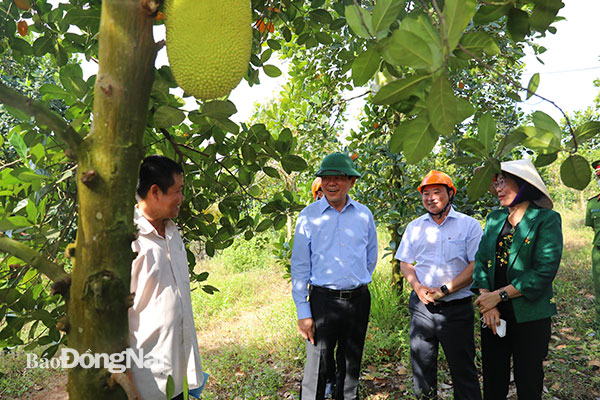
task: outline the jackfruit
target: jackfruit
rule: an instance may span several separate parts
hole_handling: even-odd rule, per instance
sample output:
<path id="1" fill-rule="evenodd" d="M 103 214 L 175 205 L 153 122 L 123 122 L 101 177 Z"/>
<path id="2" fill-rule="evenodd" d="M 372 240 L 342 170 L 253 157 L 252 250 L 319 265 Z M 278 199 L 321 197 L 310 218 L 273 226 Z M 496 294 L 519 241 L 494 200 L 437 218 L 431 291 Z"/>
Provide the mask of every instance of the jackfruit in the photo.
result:
<path id="1" fill-rule="evenodd" d="M 251 53 L 252 37 L 252 20 L 250 0 L 166 0 L 165 7 L 166 43 L 168 57 L 172 72 L 178 84 L 185 92 L 203 100 L 212 99 L 227 95 L 235 88 L 246 73 Z"/>

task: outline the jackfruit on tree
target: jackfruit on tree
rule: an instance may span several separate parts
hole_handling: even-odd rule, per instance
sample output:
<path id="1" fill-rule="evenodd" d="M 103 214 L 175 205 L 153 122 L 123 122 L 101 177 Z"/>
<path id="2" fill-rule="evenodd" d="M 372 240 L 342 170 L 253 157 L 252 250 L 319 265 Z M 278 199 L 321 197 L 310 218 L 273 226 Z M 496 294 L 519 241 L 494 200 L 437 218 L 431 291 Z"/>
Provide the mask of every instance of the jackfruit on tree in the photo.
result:
<path id="1" fill-rule="evenodd" d="M 178 84 L 185 92 L 203 100 L 217 98 L 228 94 L 236 87 L 247 71 L 252 46 L 252 21 L 250 0 L 166 0 L 165 7 L 166 43 L 168 57 L 172 72 Z"/>

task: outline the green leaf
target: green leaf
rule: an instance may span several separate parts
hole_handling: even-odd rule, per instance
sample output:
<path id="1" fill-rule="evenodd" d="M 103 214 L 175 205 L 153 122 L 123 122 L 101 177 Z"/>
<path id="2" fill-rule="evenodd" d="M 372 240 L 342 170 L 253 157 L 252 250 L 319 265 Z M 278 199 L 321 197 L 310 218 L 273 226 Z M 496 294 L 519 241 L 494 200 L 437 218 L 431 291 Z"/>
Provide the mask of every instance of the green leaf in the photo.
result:
<path id="1" fill-rule="evenodd" d="M 85 9 L 76 7 L 71 7 L 65 16 L 64 21 L 66 24 L 78 26 L 83 31 L 89 30 L 93 32 L 98 32 L 100 21 L 100 8 L 89 8 Z"/>
<path id="2" fill-rule="evenodd" d="M 600 121 L 589 121 L 575 129 L 575 136 L 578 145 L 592 138 L 600 133 Z"/>
<path id="3" fill-rule="evenodd" d="M 11 48 L 19 52 L 23 55 L 30 55 L 34 54 L 34 52 L 31 45 L 26 40 L 19 38 L 14 38 L 12 44 L 11 43 Z"/>
<path id="4" fill-rule="evenodd" d="M 486 151 L 492 150 L 494 144 L 494 140 L 497 132 L 496 122 L 490 112 L 488 112 L 483 114 L 479 120 L 478 125 L 478 140 L 483 144 Z"/>
<path id="5" fill-rule="evenodd" d="M 345 8 L 345 16 L 348 24 L 354 33 L 360 37 L 365 38 L 370 38 L 373 36 L 372 19 L 371 14 L 366 10 L 356 5 L 347 5 Z"/>
<path id="6" fill-rule="evenodd" d="M 162 128 L 167 129 L 173 126 L 180 124 L 185 118 L 185 114 L 181 110 L 168 106 L 160 106 L 155 112 L 153 116 L 155 128 L 160 129 Z"/>
<path id="7" fill-rule="evenodd" d="M 466 165 L 472 165 L 476 163 L 481 161 L 481 157 L 464 156 L 460 156 L 462 157 L 457 157 L 451 160 L 450 162 L 454 164 L 463 166 Z"/>
<path id="8" fill-rule="evenodd" d="M 529 34 L 530 29 L 529 24 L 529 15 L 525 11 L 515 8 L 511 8 L 508 14 L 507 23 L 507 29 L 510 36 L 515 42 L 523 41 L 525 37 Z"/>
<path id="9" fill-rule="evenodd" d="M 269 48 L 262 53 L 260 59 L 261 63 L 265 63 L 271 56 L 273 52 L 273 50 Z"/>
<path id="10" fill-rule="evenodd" d="M 548 165 L 552 163 L 557 159 L 558 155 L 558 153 L 553 153 L 551 154 L 541 154 L 536 157 L 534 164 L 537 168 L 540 168 Z"/>
<path id="11" fill-rule="evenodd" d="M 373 103 L 381 105 L 385 104 L 390 105 L 398 102 L 411 96 L 424 80 L 428 79 L 431 75 L 415 75 L 410 77 L 396 80 L 382 87 L 373 98 Z"/>
<path id="12" fill-rule="evenodd" d="M 48 34 L 44 34 L 44 35 L 39 37 L 34 41 L 33 46 L 33 51 L 36 57 L 40 57 L 52 51 L 55 43 L 55 39 L 52 35 Z"/>
<path id="13" fill-rule="evenodd" d="M 382 42 L 384 46 L 383 55 L 384 59 L 394 66 L 405 65 L 417 69 L 426 69 L 431 71 L 436 67 L 433 54 L 431 48 L 423 39 L 407 30 L 399 29 L 394 31 L 391 37 Z"/>
<path id="14" fill-rule="evenodd" d="M 324 32 L 317 32 L 315 35 L 316 40 L 320 43 L 326 45 L 332 44 L 333 42 L 333 38 L 328 34 Z"/>
<path id="15" fill-rule="evenodd" d="M 237 108 L 232 102 L 228 100 L 224 101 L 220 100 L 214 100 L 203 104 L 202 110 L 202 114 L 210 118 L 221 120 L 225 120 L 237 112 Z"/>
<path id="16" fill-rule="evenodd" d="M 513 131 L 509 134 L 503 138 L 498 148 L 496 153 L 496 157 L 500 158 L 506 155 L 515 147 L 520 144 L 522 140 L 524 140 L 527 136 L 525 133 L 517 129 Z"/>
<path id="17" fill-rule="evenodd" d="M 375 45 L 373 46 L 359 55 L 354 61 L 352 65 L 352 78 L 355 86 L 362 86 L 368 82 L 378 69 L 380 62 L 380 56 Z"/>
<path id="18" fill-rule="evenodd" d="M 40 93 L 44 96 L 43 100 L 58 99 L 68 99 L 72 98 L 71 94 L 70 94 L 60 86 L 52 84 L 44 84 L 39 89 Z"/>
<path id="19" fill-rule="evenodd" d="M 317 9 L 315 10 L 311 10 L 308 15 L 310 19 L 322 25 L 326 25 L 330 24 L 333 20 L 332 16 L 326 10 L 322 9 Z"/>
<path id="20" fill-rule="evenodd" d="M 464 34 L 460 41 L 460 42 L 467 50 L 476 55 L 481 57 L 484 52 L 489 56 L 494 56 L 500 54 L 500 49 L 492 36 L 485 32 L 479 31 L 469 32 Z M 464 54 L 466 59 L 471 57 L 467 55 L 459 51 L 459 55 Z"/>
<path id="21" fill-rule="evenodd" d="M 255 231 L 259 233 L 264 231 L 269 228 L 272 224 L 272 222 L 270 219 L 266 219 L 262 221 L 261 221 L 256 228 Z"/>
<path id="22" fill-rule="evenodd" d="M 205 246 L 205 251 L 209 257 L 213 257 L 215 254 L 215 247 L 212 241 L 206 241 Z"/>
<path id="23" fill-rule="evenodd" d="M 166 399 L 171 399 L 174 397 L 174 393 L 175 387 L 174 380 L 172 375 L 168 375 L 166 387 Z"/>
<path id="24" fill-rule="evenodd" d="M 235 134 L 239 133 L 239 126 L 234 122 L 229 119 L 213 119 L 214 124 L 218 127 L 227 132 L 229 132 Z"/>
<path id="25" fill-rule="evenodd" d="M 463 120 L 459 120 L 458 105 L 458 101 L 454 95 L 449 81 L 446 75 L 442 74 L 433 84 L 427 100 L 427 108 L 433 128 L 443 135 L 447 135 L 453 132 L 455 125 Z"/>
<path id="26" fill-rule="evenodd" d="M 426 113 L 422 113 L 414 119 L 400 124 L 392 136 L 399 135 L 403 136 L 402 145 L 405 158 L 409 163 L 414 164 L 421 160 L 429 154 L 437 142 L 439 135 L 432 127 L 431 123 L 427 117 Z"/>
<path id="27" fill-rule="evenodd" d="M 560 140 L 551 132 L 537 128 L 538 127 L 525 126 L 517 129 L 524 132 L 527 137 L 521 141 L 522 145 L 543 154 L 555 153 L 561 150 L 560 144 Z"/>
<path id="28" fill-rule="evenodd" d="M 532 119 L 535 126 L 540 129 L 553 133 L 556 137 L 559 141 L 562 137 L 562 132 L 560 127 L 552 117 L 545 113 L 541 111 L 537 111 L 532 114 Z"/>
<path id="29" fill-rule="evenodd" d="M 0 218 L 0 231 L 13 231 L 11 230 L 26 228 L 32 226 L 32 223 L 22 216 L 10 216 L 6 217 Z"/>
<path id="30" fill-rule="evenodd" d="M 29 121 L 31 118 L 31 116 L 17 108 L 12 107 L 8 106 L 5 105 L 5 108 L 8 113 L 12 116 L 22 121 Z"/>
<path id="31" fill-rule="evenodd" d="M 445 26 L 447 30 L 446 34 L 449 48 L 448 51 L 451 52 L 455 49 L 463 32 L 474 15 L 477 2 L 474 0 L 446 0 L 443 11 L 442 13 L 445 19 Z"/>
<path id="32" fill-rule="evenodd" d="M 482 158 L 487 157 L 487 152 L 485 146 L 478 140 L 474 138 L 466 138 L 458 142 L 458 146 L 463 150 L 471 153 Z"/>
<path id="33" fill-rule="evenodd" d="M 400 12 L 404 10 L 405 0 L 378 0 L 373 8 L 372 21 L 373 30 L 377 37 L 380 32 L 383 32 L 385 37 L 390 26 L 397 18 Z"/>
<path id="34" fill-rule="evenodd" d="M 282 166 L 288 173 L 292 171 L 301 171 L 309 167 L 304 159 L 296 155 L 289 155 L 289 154 L 282 157 L 281 162 Z"/>
<path id="35" fill-rule="evenodd" d="M 512 8 L 510 4 L 506 5 L 484 5 L 479 8 L 473 17 L 473 23 L 476 25 L 482 25 L 487 24 L 496 20 L 507 14 L 508 11 Z"/>
<path id="36" fill-rule="evenodd" d="M 243 158 L 247 165 L 248 164 L 253 164 L 256 160 L 256 153 L 255 151 L 250 145 L 244 144 L 241 149 Z"/>
<path id="37" fill-rule="evenodd" d="M 473 177 L 467 186 L 467 193 L 470 202 L 473 202 L 482 196 L 489 188 L 493 178 L 496 173 L 500 171 L 499 165 L 494 165 L 494 163 L 486 162 L 483 167 L 479 168 L 474 174 Z"/>
<path id="38" fill-rule="evenodd" d="M 268 39 L 267 41 L 267 45 L 272 49 L 276 51 L 281 49 L 281 46 L 278 41 L 277 41 L 273 39 Z"/>
<path id="39" fill-rule="evenodd" d="M 589 183 L 591 178 L 591 169 L 589 164 L 586 159 L 579 155 L 575 154 L 567 158 L 562 164 L 560 169 L 561 179 L 566 186 L 579 190 L 585 189 Z"/>
<path id="40" fill-rule="evenodd" d="M 25 161 L 27 157 L 28 152 L 28 148 L 20 134 L 16 131 L 14 131 L 12 135 L 10 137 L 9 142 L 14 148 L 17 153 L 21 159 L 21 160 Z"/>
<path id="41" fill-rule="evenodd" d="M 278 230 L 284 227 L 287 221 L 287 216 L 284 214 L 278 214 L 273 220 L 273 228 L 276 230 Z"/>
<path id="42" fill-rule="evenodd" d="M 527 89 L 527 94 L 526 98 L 528 99 L 534 95 L 539 85 L 540 80 L 540 76 L 539 73 L 535 73 L 530 79 Z"/>
<path id="43" fill-rule="evenodd" d="M 280 178 L 280 174 L 279 173 L 275 168 L 267 166 L 266 166 L 262 168 L 262 169 L 265 174 L 273 178 Z"/>
<path id="44" fill-rule="evenodd" d="M 60 71 L 60 79 L 61 83 L 67 92 L 74 94 L 78 98 L 83 98 L 86 93 L 88 88 L 86 82 L 82 79 L 83 75 L 82 70 L 80 66 L 76 64 L 66 64 Z"/>
<path id="45" fill-rule="evenodd" d="M 561 0 L 536 0 L 535 3 L 536 3 L 529 21 L 532 27 L 537 31 L 542 33 L 547 30 L 550 25 L 555 19 L 557 15 L 559 10 L 565 6 Z"/>
<path id="46" fill-rule="evenodd" d="M 274 78 L 279 76 L 282 74 L 281 70 L 277 67 L 276 66 L 267 64 L 263 66 L 263 69 L 266 75 Z"/>

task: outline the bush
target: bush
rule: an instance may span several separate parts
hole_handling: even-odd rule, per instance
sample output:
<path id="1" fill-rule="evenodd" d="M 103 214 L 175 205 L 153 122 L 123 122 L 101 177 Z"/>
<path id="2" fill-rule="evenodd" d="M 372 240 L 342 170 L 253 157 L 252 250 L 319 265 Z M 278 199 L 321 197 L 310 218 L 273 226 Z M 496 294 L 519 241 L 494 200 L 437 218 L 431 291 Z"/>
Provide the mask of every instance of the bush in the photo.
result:
<path id="1" fill-rule="evenodd" d="M 251 240 L 247 240 L 241 237 L 236 239 L 232 245 L 223 251 L 216 257 L 216 261 L 222 263 L 228 269 L 234 272 L 245 272 L 253 270 L 267 269 L 274 263 L 271 254 L 271 245 L 276 239 L 272 233 L 265 233 L 263 234 L 254 236 Z"/>

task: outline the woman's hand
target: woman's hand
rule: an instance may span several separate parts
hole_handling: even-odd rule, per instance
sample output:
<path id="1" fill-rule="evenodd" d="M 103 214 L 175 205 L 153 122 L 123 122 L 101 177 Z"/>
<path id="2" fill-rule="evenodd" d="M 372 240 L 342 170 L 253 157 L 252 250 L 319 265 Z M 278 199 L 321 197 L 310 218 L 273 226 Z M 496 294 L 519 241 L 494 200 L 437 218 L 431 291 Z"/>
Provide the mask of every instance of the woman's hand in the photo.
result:
<path id="1" fill-rule="evenodd" d="M 497 334 L 496 329 L 498 328 L 496 327 L 500 325 L 500 313 L 497 308 L 493 308 L 483 314 L 482 319 L 483 319 L 483 323 L 492 330 L 494 334 Z"/>
<path id="2" fill-rule="evenodd" d="M 495 308 L 500 301 L 501 300 L 498 291 L 492 292 L 485 292 L 481 293 L 477 299 L 474 304 L 479 307 L 480 312 L 483 314 Z"/>

